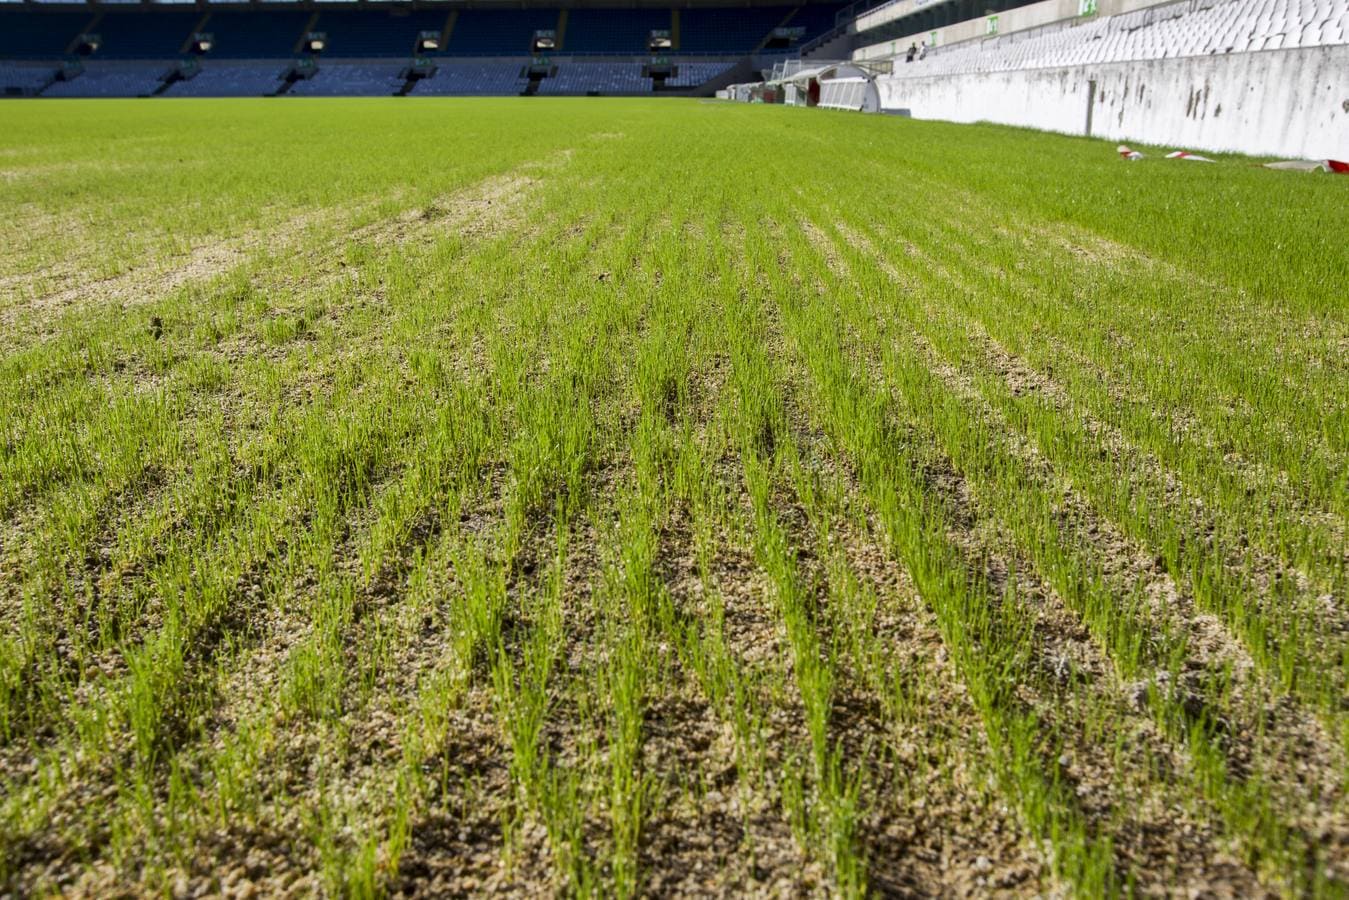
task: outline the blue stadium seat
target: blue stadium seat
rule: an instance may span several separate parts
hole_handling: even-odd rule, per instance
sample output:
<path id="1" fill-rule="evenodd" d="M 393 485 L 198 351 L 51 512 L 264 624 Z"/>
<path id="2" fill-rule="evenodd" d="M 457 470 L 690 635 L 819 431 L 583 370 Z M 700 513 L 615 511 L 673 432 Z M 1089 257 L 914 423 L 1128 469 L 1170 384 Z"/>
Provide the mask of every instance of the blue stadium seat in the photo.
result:
<path id="1" fill-rule="evenodd" d="M 723 74 L 735 66 L 733 62 L 714 63 L 702 62 L 687 63 L 681 61 L 677 66 L 677 75 L 667 78 L 665 83 L 668 88 L 695 88 L 714 78 Z"/>
<path id="2" fill-rule="evenodd" d="M 281 77 L 289 67 L 278 61 L 255 62 L 207 61 L 196 76 L 189 80 L 176 82 L 162 95 L 169 97 L 210 97 L 261 96 L 275 93 L 282 85 Z"/>
<path id="3" fill-rule="evenodd" d="M 538 91 L 539 95 L 584 95 L 591 93 L 608 95 L 623 94 L 649 94 L 652 90 L 652 81 L 642 76 L 642 63 L 622 62 L 560 62 L 556 74 L 541 81 Z"/>
<path id="4" fill-rule="evenodd" d="M 288 93 L 293 96 L 390 96 L 397 92 L 405 82 L 399 76 L 405 65 L 392 63 L 376 64 L 355 64 L 320 62 L 317 73 L 314 77 L 296 82 Z"/>
<path id="5" fill-rule="evenodd" d="M 464 61 L 447 61 L 438 62 L 438 68 L 434 77 L 418 80 L 411 94 L 419 96 L 518 96 L 523 92 L 528 80 L 521 74 L 524 67 L 523 61 L 488 62 Z"/>
<path id="6" fill-rule="evenodd" d="M 116 98 L 148 96 L 162 85 L 162 77 L 170 69 L 170 63 L 162 61 L 138 63 L 106 63 L 92 62 L 87 64 L 82 74 L 70 81 L 57 81 L 43 92 L 42 97 L 91 98 L 99 97 Z"/>
<path id="7" fill-rule="evenodd" d="M 17 96 L 29 96 L 36 93 L 51 80 L 55 71 L 55 65 L 30 64 L 22 65 L 0 63 L 0 95 Z"/>

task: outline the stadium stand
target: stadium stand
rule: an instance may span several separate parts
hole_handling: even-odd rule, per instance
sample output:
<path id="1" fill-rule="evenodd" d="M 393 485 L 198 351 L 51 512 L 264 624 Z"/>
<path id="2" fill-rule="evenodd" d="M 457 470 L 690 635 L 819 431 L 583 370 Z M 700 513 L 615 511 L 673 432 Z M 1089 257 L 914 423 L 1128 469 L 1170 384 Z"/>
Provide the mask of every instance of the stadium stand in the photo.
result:
<path id="1" fill-rule="evenodd" d="M 766 40 L 774 28 L 785 24 L 790 25 L 789 19 L 795 7 L 782 7 L 710 8 L 689 8 L 681 10 L 681 37 L 679 51 L 690 53 L 745 53 L 754 51 Z"/>
<path id="2" fill-rule="evenodd" d="M 325 62 L 321 63 L 314 77 L 296 82 L 289 92 L 293 96 L 386 96 L 395 94 L 405 81 L 398 75 L 404 67 L 390 64 L 355 64 Z"/>
<path id="3" fill-rule="evenodd" d="M 68 81 L 56 81 L 42 93 L 43 97 L 86 98 L 127 98 L 151 95 L 162 83 L 162 78 L 169 68 L 169 63 L 160 61 L 148 63 L 107 63 L 89 62 L 80 76 Z"/>
<path id="4" fill-rule="evenodd" d="M 448 13 L 444 10 L 372 10 L 321 11 L 313 30 L 325 32 L 327 41 L 326 55 L 346 58 L 411 56 L 418 33 L 422 31 L 433 31 L 439 34 L 445 27 Z"/>
<path id="5" fill-rule="evenodd" d="M 30 96 L 40 91 L 52 80 L 55 70 L 51 65 L 28 65 L 0 64 L 0 95 L 13 96 Z"/>
<path id="6" fill-rule="evenodd" d="M 1345 72 L 1349 70 L 1349 0 L 1038 0 L 994 9 L 1016 0 L 908 0 L 875 7 L 828 32 L 816 47 L 804 46 L 798 59 L 776 62 L 765 79 L 718 86 L 717 96 L 741 101 L 828 107 L 953 122 L 987 122 L 1132 143 L 1314 160 L 1340 158 L 1349 144 L 1349 101 L 1344 101 Z M 950 22 L 926 31 L 903 31 L 932 19 L 930 7 L 942 7 Z M 877 33 L 877 20 L 895 28 L 893 39 L 858 45 Z M 814 48 L 835 55 L 811 57 Z"/>
<path id="7" fill-rule="evenodd" d="M 108 11 L 96 22 L 94 29 L 103 40 L 96 58 L 107 60 L 139 60 L 171 57 L 177 54 L 192 32 L 195 24 L 202 16 L 196 11 L 133 9 Z"/>
<path id="8" fill-rule="evenodd" d="M 284 59 L 292 56 L 310 18 L 311 13 L 288 10 L 265 11 L 244 10 L 219 10 L 213 12 L 203 27 L 213 35 L 214 43 L 210 56 L 214 59 Z"/>
<path id="9" fill-rule="evenodd" d="M 895 66 L 892 78 L 908 78 L 1185 57 L 1349 43 L 1349 7 L 1334 8 L 1330 3 L 1307 0 L 1230 0 L 1216 4 L 1209 0 L 1185 0 L 1181 2 L 1088 21 L 1068 27 L 1044 28 L 940 48 L 922 60 Z"/>
<path id="10" fill-rule="evenodd" d="M 87 9 L 80 11 L 55 11 L 20 9 L 2 9 L 0 16 L 0 60 L 36 59 L 57 60 L 65 54 L 69 45 L 95 18 L 95 14 Z"/>
<path id="11" fill-rule="evenodd" d="M 535 30 L 556 30 L 559 19 L 559 9 L 465 9 L 459 13 L 443 53 L 449 56 L 520 56 L 530 53 L 530 43 Z"/>
<path id="12" fill-rule="evenodd" d="M 650 34 L 654 30 L 672 30 L 672 17 L 670 9 L 649 9 L 615 10 L 579 8 L 570 11 L 561 52 L 572 54 L 639 54 L 647 52 Z"/>
<path id="13" fill-rule="evenodd" d="M 438 61 L 436 73 L 431 77 L 417 81 L 411 94 L 421 96 L 516 96 L 524 92 L 528 79 L 521 74 L 525 64 L 518 60 L 503 61 Z"/>
<path id="14" fill-rule="evenodd" d="M 834 28 L 837 11 L 837 7 L 822 5 L 808 5 L 799 8 L 796 13 L 788 23 L 788 27 L 804 27 L 806 34 L 805 42 L 809 42 L 829 32 Z"/>
<path id="15" fill-rule="evenodd" d="M 652 89 L 652 81 L 642 75 L 643 65 L 639 63 L 607 62 L 561 62 L 554 76 L 543 79 L 537 91 L 541 95 L 612 94 L 650 94 Z"/>
<path id="16" fill-rule="evenodd" d="M 203 66 L 195 77 L 173 83 L 163 95 L 170 97 L 205 97 L 260 96 L 275 93 L 281 85 L 281 79 L 287 67 L 275 61 L 267 62 L 241 62 L 213 61 Z"/>
<path id="17" fill-rule="evenodd" d="M 722 63 L 694 63 L 678 63 L 676 74 L 666 80 L 666 88 L 689 88 L 698 86 L 721 76 L 732 68 L 732 64 Z"/>
<path id="18" fill-rule="evenodd" d="M 757 66 L 761 57 L 792 52 L 795 45 L 834 26 L 838 4 L 613 8 L 397 6 L 255 5 L 132 3 L 98 0 L 74 9 L 65 3 L 0 5 L 0 91 L 9 96 L 132 96 L 205 97 L 286 93 L 301 96 L 380 95 L 385 94 L 499 96 L 536 92 L 543 94 L 646 94 L 654 91 L 695 92 L 732 69 Z M 285 86 L 284 71 L 308 55 L 301 39 L 312 30 L 327 38 L 314 77 Z M 408 83 L 401 76 L 417 53 L 417 38 L 427 31 L 443 38 L 440 49 L 424 54 L 438 67 L 433 76 Z M 552 32 L 559 45 L 546 55 L 557 72 L 532 84 L 523 72 L 535 56 L 532 41 L 538 31 Z M 213 36 L 196 73 L 167 83 L 162 79 L 192 52 L 191 36 L 198 31 Z M 676 66 L 676 73 L 660 84 L 641 72 L 654 59 L 649 40 L 656 31 L 668 33 L 673 45 L 654 54 Z M 51 74 L 76 56 L 78 35 L 97 34 L 99 45 L 83 57 L 87 71 L 52 85 Z M 32 61 L 43 74 L 18 63 Z"/>

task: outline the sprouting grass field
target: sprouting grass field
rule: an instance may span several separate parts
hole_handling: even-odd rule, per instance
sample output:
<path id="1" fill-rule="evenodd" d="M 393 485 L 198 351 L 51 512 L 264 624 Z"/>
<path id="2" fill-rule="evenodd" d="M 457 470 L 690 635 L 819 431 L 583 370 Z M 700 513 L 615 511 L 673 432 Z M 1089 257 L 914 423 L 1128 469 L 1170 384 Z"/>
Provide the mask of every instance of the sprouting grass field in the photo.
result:
<path id="1" fill-rule="evenodd" d="M 1345 896 L 1349 885 L 1349 247 L 1342 238 L 1349 179 L 1254 169 L 1250 160 L 1124 162 L 1102 141 L 825 112 L 680 101 L 272 101 L 5 103 L 0 116 L 0 894 L 327 895 L 1113 895 Z"/>

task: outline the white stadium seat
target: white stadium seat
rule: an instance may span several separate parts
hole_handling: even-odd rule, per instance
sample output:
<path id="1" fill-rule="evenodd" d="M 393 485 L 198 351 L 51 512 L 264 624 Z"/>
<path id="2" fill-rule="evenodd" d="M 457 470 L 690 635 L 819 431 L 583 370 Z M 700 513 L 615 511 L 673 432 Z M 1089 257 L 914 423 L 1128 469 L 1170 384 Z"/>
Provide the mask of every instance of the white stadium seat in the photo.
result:
<path id="1" fill-rule="evenodd" d="M 1163 7 L 1153 7 L 1115 16 L 1051 26 L 1032 31 L 968 41 L 931 51 L 925 58 L 894 67 L 894 77 L 915 78 L 951 74 L 1065 66 L 1332 45 L 1349 43 L 1349 0 L 1189 0 Z"/>

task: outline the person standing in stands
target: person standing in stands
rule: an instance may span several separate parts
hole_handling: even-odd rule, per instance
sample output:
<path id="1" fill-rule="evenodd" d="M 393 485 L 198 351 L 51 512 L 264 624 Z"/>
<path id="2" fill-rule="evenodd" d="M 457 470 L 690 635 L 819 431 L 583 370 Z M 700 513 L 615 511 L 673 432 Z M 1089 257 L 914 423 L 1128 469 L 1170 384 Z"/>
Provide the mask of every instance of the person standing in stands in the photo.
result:
<path id="1" fill-rule="evenodd" d="M 908 49 L 906 57 L 906 63 L 911 63 L 913 62 L 918 51 L 916 44 L 912 43 Z"/>
<path id="2" fill-rule="evenodd" d="M 924 41 L 924 44 L 920 45 L 917 57 L 918 60 L 921 61 L 926 57 L 928 50 L 928 43 Z"/>

